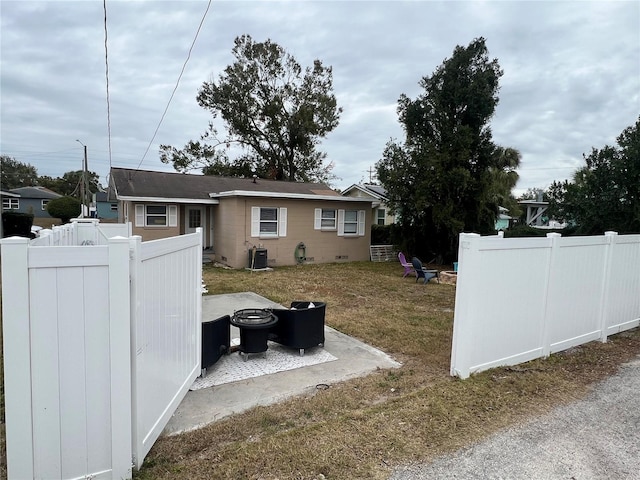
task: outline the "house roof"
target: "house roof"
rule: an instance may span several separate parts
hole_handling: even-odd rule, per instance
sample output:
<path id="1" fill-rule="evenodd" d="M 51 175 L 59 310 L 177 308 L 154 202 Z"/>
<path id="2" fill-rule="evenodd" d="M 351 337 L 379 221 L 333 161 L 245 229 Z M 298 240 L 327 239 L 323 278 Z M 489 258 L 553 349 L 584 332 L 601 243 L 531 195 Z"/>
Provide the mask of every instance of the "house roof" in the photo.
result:
<path id="1" fill-rule="evenodd" d="M 12 192 L 0 190 L 0 196 L 13 197 L 20 197 L 20 195 L 15 193 L 10 193 Z"/>
<path id="2" fill-rule="evenodd" d="M 21 198 L 30 199 L 54 199 L 63 196 L 50 190 L 44 187 L 38 186 L 28 186 L 26 187 L 22 187 L 10 190 L 11 193 L 18 194 Z"/>
<path id="3" fill-rule="evenodd" d="M 384 201 L 387 200 L 386 189 L 380 185 L 366 184 L 353 184 L 342 192 L 342 195 L 347 196 L 348 193 L 357 190 L 378 200 Z"/>
<path id="4" fill-rule="evenodd" d="M 95 191 L 96 202 L 109 202 L 108 193 L 104 191 L 97 191 L 96 193 Z"/>
<path id="5" fill-rule="evenodd" d="M 112 168 L 110 184 L 115 191 L 116 198 L 120 200 L 134 200 L 155 199 L 172 200 L 184 202 L 213 203 L 218 203 L 217 197 L 238 196 L 254 196 L 304 198 L 343 199 L 340 195 L 325 184 L 280 181 L 246 178 L 199 175 L 116 168 Z"/>

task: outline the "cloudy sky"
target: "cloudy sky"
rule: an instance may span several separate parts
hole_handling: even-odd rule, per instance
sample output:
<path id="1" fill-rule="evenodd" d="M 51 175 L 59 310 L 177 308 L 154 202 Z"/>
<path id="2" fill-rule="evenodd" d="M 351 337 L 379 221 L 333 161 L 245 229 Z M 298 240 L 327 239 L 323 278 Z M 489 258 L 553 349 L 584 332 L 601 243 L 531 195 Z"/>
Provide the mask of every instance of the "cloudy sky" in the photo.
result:
<path id="1" fill-rule="evenodd" d="M 1 0 L 0 153 L 36 167 L 40 175 L 61 176 L 64 172 L 81 168 L 83 145 L 87 145 L 89 169 L 97 172 L 105 185 L 109 166 L 173 171 L 159 161 L 159 144 L 181 147 L 205 131 L 211 115 L 196 104 L 196 94 L 203 82 L 213 79 L 231 62 L 234 37 L 249 33 L 257 42 L 269 38 L 283 46 L 305 67 L 317 59 L 333 67 L 335 95 L 344 110 L 338 127 L 320 145 L 335 165 L 333 187 L 342 188 L 369 179 L 369 171 L 380 158 L 387 140 L 404 136 L 395 112 L 398 98 L 403 92 L 414 99 L 421 91 L 418 82 L 450 57 L 456 45 L 466 46 L 476 37 L 485 36 L 491 58 L 497 58 L 504 72 L 501 82 L 500 101 L 491 123 L 495 143 L 520 150 L 522 158 L 516 195 L 532 187 L 546 188 L 552 181 L 568 178 L 583 164 L 582 154 L 613 143 L 622 130 L 636 121 L 640 113 L 640 2 L 635 1 L 286 1 L 212 1 L 177 90 L 162 122 L 162 118 L 209 1 L 140 1 L 106 0 L 110 126 L 107 121 L 104 13 L 102 0 L 68 1 Z"/>

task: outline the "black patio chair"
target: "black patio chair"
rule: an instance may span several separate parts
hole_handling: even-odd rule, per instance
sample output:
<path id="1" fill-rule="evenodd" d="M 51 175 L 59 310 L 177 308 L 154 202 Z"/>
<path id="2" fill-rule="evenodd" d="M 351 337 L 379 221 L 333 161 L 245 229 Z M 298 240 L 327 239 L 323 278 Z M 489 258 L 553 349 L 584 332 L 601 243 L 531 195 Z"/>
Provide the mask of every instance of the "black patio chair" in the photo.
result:
<path id="1" fill-rule="evenodd" d="M 304 356 L 304 350 L 318 345 L 323 346 L 325 341 L 324 331 L 326 304 L 322 302 L 295 301 L 291 303 L 291 309 L 272 309 L 273 314 L 278 318 L 278 322 L 272 327 L 269 333 L 269 340 L 273 341 L 287 347 L 299 349 L 300 356 Z"/>
<path id="2" fill-rule="evenodd" d="M 424 278 L 424 285 L 432 278 L 436 278 L 439 284 L 438 270 L 430 270 L 424 269 L 421 261 L 416 257 L 412 257 L 412 264 L 416 273 L 416 283 L 420 278 Z"/>
<path id="3" fill-rule="evenodd" d="M 213 365 L 220 359 L 222 355 L 229 353 L 230 345 L 230 316 L 226 315 L 213 320 L 204 322 L 200 325 L 202 329 L 201 336 L 201 376 L 206 376 L 206 369 Z"/>

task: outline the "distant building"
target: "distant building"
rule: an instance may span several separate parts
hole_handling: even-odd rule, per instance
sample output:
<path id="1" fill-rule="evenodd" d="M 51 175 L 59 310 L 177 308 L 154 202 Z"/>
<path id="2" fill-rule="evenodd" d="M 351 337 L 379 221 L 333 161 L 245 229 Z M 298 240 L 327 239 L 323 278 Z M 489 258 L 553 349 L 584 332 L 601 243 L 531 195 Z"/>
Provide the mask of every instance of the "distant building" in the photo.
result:
<path id="1" fill-rule="evenodd" d="M 33 214 L 36 217 L 52 218 L 47 211 L 46 207 L 49 201 L 63 196 L 42 186 L 29 186 L 9 190 L 9 193 L 18 196 L 10 196 L 3 192 L 2 197 L 2 210 Z"/>
<path id="2" fill-rule="evenodd" d="M 366 199 L 372 201 L 371 224 L 384 225 L 394 224 L 396 221 L 395 215 L 390 214 L 389 208 L 387 205 L 388 198 L 385 188 L 379 185 L 367 184 L 353 184 L 342 192 L 343 196 Z"/>
<path id="3" fill-rule="evenodd" d="M 495 224 L 495 230 L 498 231 L 508 229 L 513 218 L 508 215 L 508 209 L 499 205 L 498 210 L 499 212 Z"/>
<path id="4" fill-rule="evenodd" d="M 539 200 L 522 200 L 518 202 L 526 211 L 526 225 L 543 229 L 561 229 L 566 227 L 566 223 L 561 223 L 555 220 L 549 218 L 547 211 L 549 204 L 548 202 L 537 199 Z"/>
<path id="5" fill-rule="evenodd" d="M 92 216 L 102 219 L 110 219 L 117 220 L 118 216 L 118 205 L 117 200 L 109 201 L 108 192 L 100 191 L 92 194 L 92 202 L 90 208 L 91 217 Z"/>

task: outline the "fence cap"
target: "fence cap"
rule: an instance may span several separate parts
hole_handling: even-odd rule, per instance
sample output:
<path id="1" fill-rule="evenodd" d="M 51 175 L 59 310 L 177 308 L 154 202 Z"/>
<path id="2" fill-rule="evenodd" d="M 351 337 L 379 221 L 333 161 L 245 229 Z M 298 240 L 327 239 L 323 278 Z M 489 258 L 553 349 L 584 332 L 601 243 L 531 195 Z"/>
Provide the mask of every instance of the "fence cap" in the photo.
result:
<path id="1" fill-rule="evenodd" d="M 0 240 L 0 244 L 5 245 L 26 244 L 28 244 L 30 240 L 29 238 L 17 236 L 13 236 L 11 237 L 7 237 Z"/>

